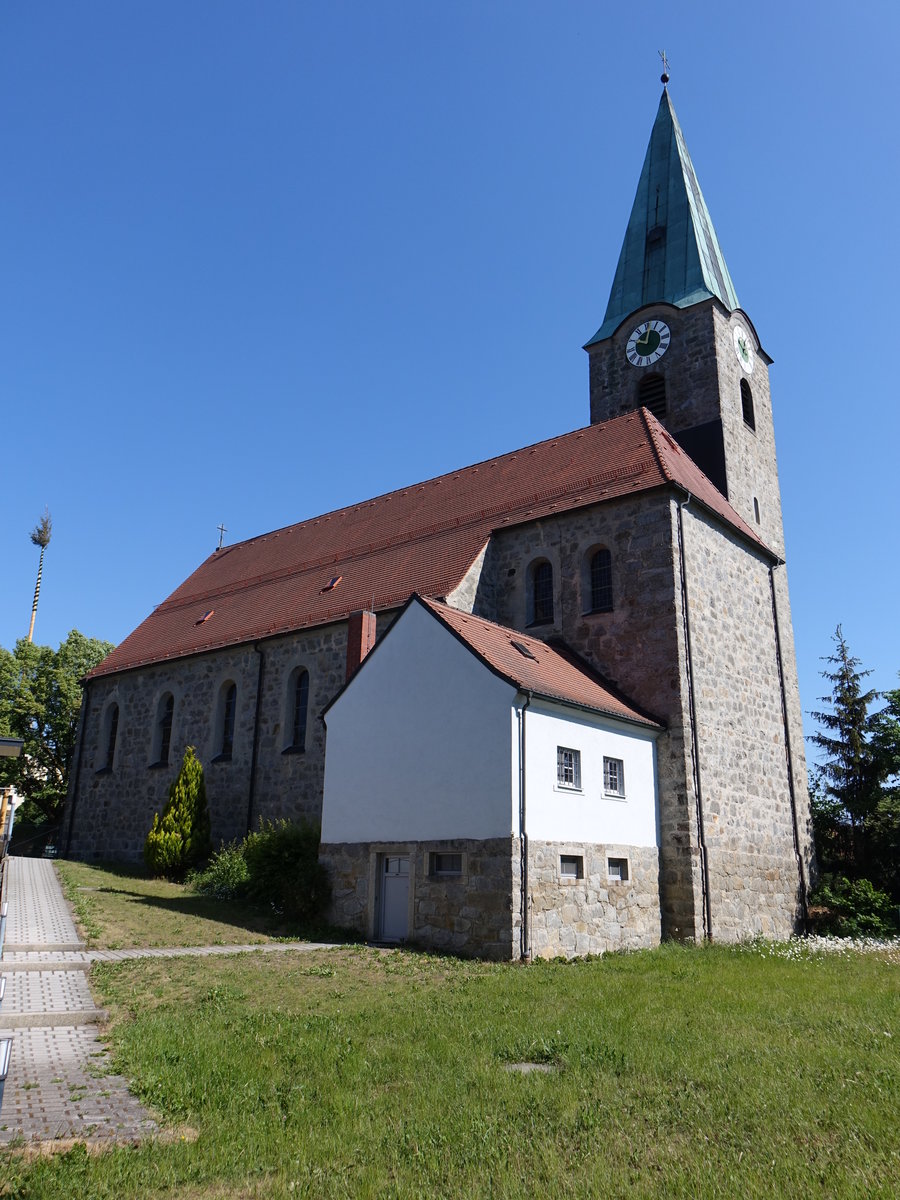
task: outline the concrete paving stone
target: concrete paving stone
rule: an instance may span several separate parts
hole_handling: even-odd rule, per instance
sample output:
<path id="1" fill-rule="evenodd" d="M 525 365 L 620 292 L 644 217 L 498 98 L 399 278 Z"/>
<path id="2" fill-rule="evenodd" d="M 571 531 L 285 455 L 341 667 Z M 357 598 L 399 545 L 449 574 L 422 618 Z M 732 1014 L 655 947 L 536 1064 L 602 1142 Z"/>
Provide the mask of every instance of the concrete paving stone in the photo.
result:
<path id="1" fill-rule="evenodd" d="M 77 1010 L 89 1010 L 95 1008 L 85 973 L 81 971 L 54 970 L 35 972 L 16 972 L 9 975 L 0 1019 L 0 1023 L 5 1023 L 11 1014 L 58 1013 Z"/>
<path id="2" fill-rule="evenodd" d="M 109 1058 L 94 1026 L 84 1025 L 50 1029 L 40 1028 L 16 1031 L 11 1064 L 0 1116 L 0 1145 L 64 1138 L 131 1141 L 156 1133 L 157 1125 L 129 1090 L 124 1077 L 104 1073 L 109 1070 Z"/>
<path id="3" fill-rule="evenodd" d="M 39 946 L 48 944 L 74 948 L 81 945 L 70 911 L 62 894 L 52 860 L 31 858 L 9 857 L 7 861 L 5 885 L 8 904 L 8 917 L 6 940 L 10 950 L 18 944 Z"/>
<path id="4" fill-rule="evenodd" d="M 0 964 L 1 973 L 7 976 L 17 972 L 43 972 L 56 970 L 89 972 L 91 964 L 86 955 L 75 961 L 68 961 L 58 956 L 51 955 L 47 957 L 25 954 L 17 955 L 14 962 L 12 956 L 4 955 Z"/>
<path id="5" fill-rule="evenodd" d="M 329 943 L 253 943 L 217 946 L 107 950 L 84 950 L 50 860 L 9 858 L 5 860 L 5 898 L 8 902 L 7 940 L 0 967 L 7 984 L 0 1017 L 0 1037 L 6 1030 L 12 1039 L 11 1063 L 0 1112 L 0 1145 L 61 1139 L 134 1141 L 157 1132 L 157 1126 L 119 1076 L 108 1075 L 108 1054 L 97 1036 L 96 1023 L 107 1015 L 95 1005 L 86 976 L 93 962 L 123 962 L 141 958 L 202 957 L 248 953 L 308 952 L 333 945 Z"/>

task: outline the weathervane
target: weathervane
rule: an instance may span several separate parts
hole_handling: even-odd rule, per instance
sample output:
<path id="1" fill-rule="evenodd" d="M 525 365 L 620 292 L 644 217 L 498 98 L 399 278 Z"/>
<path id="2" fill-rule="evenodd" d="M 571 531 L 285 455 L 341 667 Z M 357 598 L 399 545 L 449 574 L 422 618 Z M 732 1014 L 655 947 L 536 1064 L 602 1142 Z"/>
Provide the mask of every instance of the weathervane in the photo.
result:
<path id="1" fill-rule="evenodd" d="M 669 75 L 669 66 L 665 50 L 660 50 L 658 53 L 663 65 L 663 72 L 660 78 L 664 86 L 668 84 L 670 76 Z"/>
<path id="2" fill-rule="evenodd" d="M 223 546 L 224 538 L 225 533 L 227 533 L 227 529 L 224 525 L 224 523 L 220 523 L 217 527 L 219 534 L 219 538 L 218 549 L 221 550 Z"/>

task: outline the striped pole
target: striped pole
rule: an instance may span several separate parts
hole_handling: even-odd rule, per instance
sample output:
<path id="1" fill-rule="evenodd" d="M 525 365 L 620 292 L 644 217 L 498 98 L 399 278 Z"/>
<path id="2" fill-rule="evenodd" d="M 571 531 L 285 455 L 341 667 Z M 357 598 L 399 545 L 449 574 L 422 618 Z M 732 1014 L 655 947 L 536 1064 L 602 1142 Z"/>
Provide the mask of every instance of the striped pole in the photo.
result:
<path id="1" fill-rule="evenodd" d="M 29 630 L 27 639 L 28 643 L 32 642 L 34 628 L 41 584 L 42 570 L 45 547 L 42 544 L 40 552 L 39 567 L 37 577 Z"/>

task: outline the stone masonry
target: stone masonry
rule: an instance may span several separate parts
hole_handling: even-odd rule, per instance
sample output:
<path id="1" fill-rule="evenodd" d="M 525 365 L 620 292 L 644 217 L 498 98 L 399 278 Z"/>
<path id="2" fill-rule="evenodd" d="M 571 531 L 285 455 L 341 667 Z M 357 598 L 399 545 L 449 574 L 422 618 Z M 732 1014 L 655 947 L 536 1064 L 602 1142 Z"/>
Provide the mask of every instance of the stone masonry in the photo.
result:
<path id="1" fill-rule="evenodd" d="M 324 726 L 317 716 L 345 681 L 346 624 L 337 624 L 94 681 L 90 688 L 75 798 L 72 855 L 138 858 L 154 812 L 161 810 L 186 745 L 196 745 L 206 768 L 214 842 L 240 837 L 263 818 L 320 819 L 324 768 Z M 563 639 L 667 727 L 658 744 L 661 853 L 660 895 L 663 934 L 679 937 L 703 937 L 703 877 L 694 765 L 675 496 L 662 492 L 564 512 L 557 517 L 497 532 L 459 590 L 456 603 L 513 628 L 528 627 L 528 572 L 533 561 L 547 558 L 554 568 L 554 621 L 528 632 Z M 799 903 L 768 562 L 739 537 L 688 504 L 683 513 L 685 565 L 694 659 L 695 700 L 714 936 L 728 937 L 751 931 L 785 931 L 796 924 Z M 306 750 L 298 755 L 285 747 L 291 671 L 300 664 L 310 671 L 310 700 Z M 611 613 L 588 613 L 586 564 L 593 549 L 602 545 L 612 552 L 614 604 Z M 231 762 L 215 762 L 215 698 L 228 678 L 238 686 L 238 716 Z M 151 733 L 158 697 L 167 688 L 176 699 L 169 767 L 151 767 Z M 120 732 L 113 772 L 101 770 L 103 711 L 114 699 L 121 705 Z M 795 674 L 787 671 L 787 694 L 795 756 L 795 793 L 800 795 L 803 758 Z M 808 820 L 804 806 L 799 815 L 802 855 L 810 856 Z M 258 735 L 253 738 L 261 657 L 263 663 Z M 782 631 L 783 651 L 791 652 L 789 614 Z M 784 570 L 775 568 L 777 595 Z M 392 617 L 379 619 L 379 636 Z"/>
<path id="2" fill-rule="evenodd" d="M 330 917 L 337 924 L 358 931 L 365 939 L 379 937 L 379 867 L 383 855 L 409 855 L 409 942 L 438 950 L 502 960 L 518 957 L 518 838 L 485 840 L 459 839 L 428 842 L 323 844 L 320 856 L 330 875 L 333 890 Z M 429 860 L 434 852 L 461 853 L 463 866 L 460 876 L 433 876 Z"/>
<path id="3" fill-rule="evenodd" d="M 580 956 L 617 950 L 649 948 L 659 943 L 661 935 L 659 892 L 659 856 L 656 849 L 607 845 L 576 845 L 530 840 L 529 859 L 530 946 L 533 957 Z M 583 864 L 583 877 L 565 877 L 560 875 L 560 858 L 562 854 L 578 856 Z M 609 878 L 608 864 L 611 857 L 628 863 L 628 879 L 621 881 Z"/>

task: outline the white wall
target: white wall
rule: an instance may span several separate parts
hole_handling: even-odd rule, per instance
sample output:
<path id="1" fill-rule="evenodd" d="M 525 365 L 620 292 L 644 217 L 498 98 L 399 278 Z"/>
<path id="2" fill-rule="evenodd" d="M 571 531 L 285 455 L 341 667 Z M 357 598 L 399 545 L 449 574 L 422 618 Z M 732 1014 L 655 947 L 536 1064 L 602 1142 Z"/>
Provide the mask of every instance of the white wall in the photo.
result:
<path id="1" fill-rule="evenodd" d="M 655 762 L 655 743 L 653 735 L 636 727 L 619 725 L 603 717 L 535 700 L 526 712 L 527 813 L 526 824 L 529 837 L 556 841 L 598 843 L 649 847 L 658 846 L 658 808 Z M 559 787 L 557 783 L 557 746 L 581 750 L 581 792 Z M 615 799 L 603 793 L 603 756 L 617 758 L 624 762 L 625 799 Z"/>
<path id="2" fill-rule="evenodd" d="M 322 837 L 324 843 L 506 837 L 517 828 L 518 792 L 510 789 L 514 743 L 511 738 L 510 713 L 516 689 L 496 677 L 422 606 L 414 602 L 400 617 L 326 715 L 327 735 Z"/>

